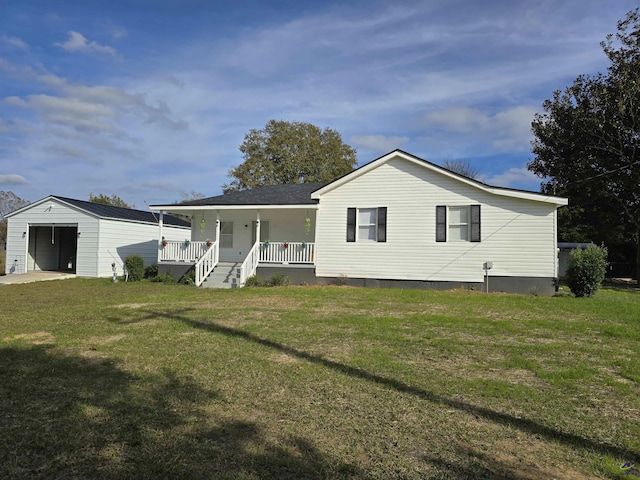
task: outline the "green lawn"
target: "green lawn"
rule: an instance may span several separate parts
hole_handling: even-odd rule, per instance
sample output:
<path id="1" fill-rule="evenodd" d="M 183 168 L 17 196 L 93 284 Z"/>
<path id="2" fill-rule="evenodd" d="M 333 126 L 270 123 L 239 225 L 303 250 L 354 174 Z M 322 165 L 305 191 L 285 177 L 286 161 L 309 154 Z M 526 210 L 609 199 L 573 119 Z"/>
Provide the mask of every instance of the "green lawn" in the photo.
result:
<path id="1" fill-rule="evenodd" d="M 447 292 L 330 287 L 306 287 L 212 290 L 175 285 L 77 279 L 0 287 L 0 478 L 159 478 L 272 479 L 375 478 L 526 479 L 629 478 L 618 467 L 629 460 L 640 470 L 640 291 L 602 290 L 594 299 L 553 298 L 458 291 Z"/>

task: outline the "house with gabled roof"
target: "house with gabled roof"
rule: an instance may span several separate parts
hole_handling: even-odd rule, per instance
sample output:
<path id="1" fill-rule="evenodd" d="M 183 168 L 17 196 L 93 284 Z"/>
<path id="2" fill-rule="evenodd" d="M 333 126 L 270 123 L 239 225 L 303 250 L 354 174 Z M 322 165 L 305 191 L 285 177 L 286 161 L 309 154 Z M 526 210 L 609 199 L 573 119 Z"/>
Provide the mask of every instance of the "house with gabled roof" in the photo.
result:
<path id="1" fill-rule="evenodd" d="M 151 212 L 96 203 L 51 195 L 6 215 L 8 223 L 7 234 L 6 274 L 18 274 L 33 271 L 65 271 L 85 277 L 110 277 L 115 266 L 117 275 L 122 275 L 124 262 L 128 255 L 135 254 L 142 257 L 146 265 L 156 264 L 158 254 L 158 216 Z M 167 239 L 178 241 L 190 238 L 190 223 L 173 216 L 164 216 L 164 233 Z"/>
<path id="2" fill-rule="evenodd" d="M 191 235 L 189 247 L 177 242 L 165 242 L 158 255 L 159 269 L 188 263 L 196 269 L 196 283 L 217 286 L 243 286 L 247 278 L 255 274 L 267 276 L 276 272 L 286 273 L 294 282 L 321 283 L 337 282 L 368 286 L 427 288 L 472 288 L 525 293 L 552 294 L 557 284 L 558 270 L 557 245 L 557 208 L 567 204 L 567 199 L 539 193 L 492 186 L 457 174 L 401 150 L 395 150 L 330 183 L 267 186 L 173 205 L 152 205 L 151 209 L 188 215 L 191 219 Z M 159 239 L 164 236 L 163 216 L 161 212 Z"/>

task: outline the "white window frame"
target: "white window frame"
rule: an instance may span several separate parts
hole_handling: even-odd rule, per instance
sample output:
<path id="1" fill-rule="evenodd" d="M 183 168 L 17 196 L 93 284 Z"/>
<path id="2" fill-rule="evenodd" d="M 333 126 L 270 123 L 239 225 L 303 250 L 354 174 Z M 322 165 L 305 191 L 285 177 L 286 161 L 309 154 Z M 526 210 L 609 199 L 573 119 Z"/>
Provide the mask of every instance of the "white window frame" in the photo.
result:
<path id="1" fill-rule="evenodd" d="M 372 208 L 357 208 L 356 213 L 356 229 L 357 227 L 356 240 L 359 242 L 378 242 L 378 210 L 377 206 Z M 361 224 L 360 221 L 361 220 L 360 213 L 366 211 L 373 211 L 373 223 Z M 362 238 L 360 234 L 361 228 L 366 228 L 370 229 L 373 228 L 374 238 Z"/>
<path id="2" fill-rule="evenodd" d="M 455 242 L 470 242 L 471 232 L 471 207 L 468 205 L 455 205 L 447 207 L 447 227 L 448 241 Z M 463 222 L 455 223 L 451 222 L 452 216 L 452 210 L 462 211 L 466 211 L 466 217 L 467 221 Z M 466 238 L 455 238 L 452 234 L 452 227 L 456 227 L 456 230 L 462 230 L 458 227 L 463 227 L 466 226 Z"/>

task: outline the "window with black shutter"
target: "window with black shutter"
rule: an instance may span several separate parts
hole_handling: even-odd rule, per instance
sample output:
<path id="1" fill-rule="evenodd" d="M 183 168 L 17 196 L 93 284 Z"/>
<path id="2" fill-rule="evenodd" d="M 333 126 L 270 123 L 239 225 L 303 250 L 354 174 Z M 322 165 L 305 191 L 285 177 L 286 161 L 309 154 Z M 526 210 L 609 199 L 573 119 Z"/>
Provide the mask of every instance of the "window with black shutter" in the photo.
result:
<path id="1" fill-rule="evenodd" d="M 376 208 L 347 208 L 347 242 L 365 241 L 380 242 L 386 242 L 387 236 L 386 232 L 387 220 L 387 207 L 380 207 Z"/>
<path id="2" fill-rule="evenodd" d="M 436 206 L 436 242 L 458 242 L 462 241 L 481 242 L 481 205 L 471 205 L 469 206 Z"/>
<path id="3" fill-rule="evenodd" d="M 471 213 L 470 230 L 471 228 L 470 237 L 470 242 L 481 242 L 480 215 L 480 205 L 471 205 L 470 209 Z"/>
<path id="4" fill-rule="evenodd" d="M 356 208 L 347 208 L 347 242 L 355 242 L 356 236 Z"/>
<path id="5" fill-rule="evenodd" d="M 387 211 L 387 207 L 379 207 L 377 210 L 377 242 L 386 242 L 386 229 Z"/>
<path id="6" fill-rule="evenodd" d="M 446 234 L 447 230 L 447 206 L 436 206 L 436 242 L 446 242 L 447 236 Z"/>

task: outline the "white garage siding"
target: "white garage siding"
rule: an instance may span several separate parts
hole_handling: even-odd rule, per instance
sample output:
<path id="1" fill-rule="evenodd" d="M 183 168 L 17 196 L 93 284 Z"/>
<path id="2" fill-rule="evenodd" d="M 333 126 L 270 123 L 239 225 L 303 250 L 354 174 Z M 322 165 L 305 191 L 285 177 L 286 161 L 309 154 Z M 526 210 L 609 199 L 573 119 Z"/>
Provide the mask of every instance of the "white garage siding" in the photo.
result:
<path id="1" fill-rule="evenodd" d="M 155 225 L 118 220 L 100 219 L 100 226 L 99 244 L 98 253 L 98 277 L 107 277 L 112 275 L 112 263 L 116 263 L 117 274 L 122 276 L 124 261 L 128 255 L 138 255 L 143 258 L 145 267 L 156 263 L 160 246 L 159 235 L 159 227 Z M 164 225 L 163 234 L 167 240 L 178 240 L 189 235 L 189 228 L 180 228 Z"/>
<path id="2" fill-rule="evenodd" d="M 402 158 L 398 156 L 320 195 L 318 218 L 316 274 L 322 277 L 338 277 L 440 281 L 483 282 L 483 265 L 485 261 L 493 261 L 492 276 L 535 277 L 556 278 L 556 204 L 519 198 L 500 196 Z M 481 242 L 456 241 L 436 242 L 436 205 L 467 206 L 474 204 L 481 205 Z M 386 242 L 346 242 L 347 208 L 387 208 Z"/>
<path id="3" fill-rule="evenodd" d="M 47 226 L 77 226 L 79 233 L 76 260 L 76 274 L 80 276 L 93 277 L 97 276 L 96 256 L 98 241 L 98 218 L 92 216 L 67 206 L 60 202 L 53 200 L 48 200 L 25 207 L 20 213 L 8 217 L 7 256 L 6 273 L 24 273 L 28 270 L 39 270 L 43 268 L 51 267 L 51 265 L 36 265 L 29 251 L 30 236 L 35 232 L 30 227 Z M 12 270 L 14 265 L 18 266 Z"/>
<path id="4" fill-rule="evenodd" d="M 76 275 L 84 277 L 107 277 L 112 275 L 112 263 L 116 262 L 118 274 L 122 274 L 124 261 L 129 254 L 138 254 L 144 259 L 145 265 L 156 263 L 159 245 L 159 226 L 154 223 L 146 223 L 119 219 L 103 218 L 54 197 L 48 197 L 7 215 L 8 224 L 6 274 L 23 273 L 29 270 L 54 269 L 58 266 L 58 259 L 48 255 L 47 244 L 51 241 L 41 235 L 46 229 L 38 230 L 39 237 L 37 241 L 43 253 L 43 262 L 38 262 L 30 255 L 35 249 L 29 249 L 30 242 L 36 242 L 36 238 L 30 239 L 38 227 L 77 227 L 77 247 L 75 263 Z M 168 239 L 179 239 L 189 236 L 189 228 L 164 225 L 163 232 Z"/>

